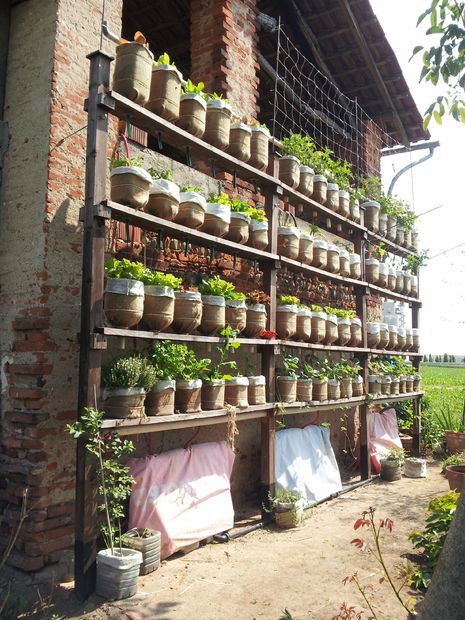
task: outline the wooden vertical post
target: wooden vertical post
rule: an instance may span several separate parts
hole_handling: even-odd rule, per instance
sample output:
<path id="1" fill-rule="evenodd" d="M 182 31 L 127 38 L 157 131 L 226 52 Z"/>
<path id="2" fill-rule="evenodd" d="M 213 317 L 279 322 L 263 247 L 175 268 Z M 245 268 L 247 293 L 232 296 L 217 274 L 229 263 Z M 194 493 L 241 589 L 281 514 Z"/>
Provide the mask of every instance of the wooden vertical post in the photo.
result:
<path id="1" fill-rule="evenodd" d="M 414 454 L 419 455 L 421 446 L 421 397 L 416 397 L 413 402 L 413 426 L 412 430 L 413 442 L 412 448 Z M 412 307 L 412 328 L 419 328 L 419 313 L 420 307 L 415 303 Z M 421 358 L 417 357 L 413 357 L 413 366 L 418 373 L 419 371 Z"/>
<path id="2" fill-rule="evenodd" d="M 105 220 L 97 214 L 94 208 L 106 198 L 106 182 L 108 126 L 108 113 L 102 105 L 102 98 L 109 87 L 111 57 L 100 50 L 89 55 L 90 63 L 87 137 L 84 224 L 82 291 L 81 306 L 80 354 L 79 375 L 78 418 L 85 407 L 94 406 L 95 397 L 100 394 L 101 351 L 105 346 L 105 341 L 97 341 L 95 328 L 103 325 L 103 297 L 104 275 L 103 269 L 105 245 Z M 92 466 L 85 449 L 85 437 L 77 440 L 76 477 L 75 554 L 75 591 L 78 598 L 84 601 L 95 589 L 96 526 L 96 503 L 95 490 L 92 481 Z"/>

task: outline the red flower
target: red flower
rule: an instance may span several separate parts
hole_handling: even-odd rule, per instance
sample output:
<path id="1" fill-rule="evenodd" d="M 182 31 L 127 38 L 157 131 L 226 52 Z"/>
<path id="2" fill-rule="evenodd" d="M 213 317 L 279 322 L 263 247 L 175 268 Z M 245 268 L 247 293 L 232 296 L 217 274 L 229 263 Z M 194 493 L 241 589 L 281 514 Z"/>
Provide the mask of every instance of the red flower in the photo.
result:
<path id="1" fill-rule="evenodd" d="M 271 330 L 263 330 L 260 334 L 260 336 L 261 338 L 271 340 L 276 338 L 277 337 L 277 333 Z"/>

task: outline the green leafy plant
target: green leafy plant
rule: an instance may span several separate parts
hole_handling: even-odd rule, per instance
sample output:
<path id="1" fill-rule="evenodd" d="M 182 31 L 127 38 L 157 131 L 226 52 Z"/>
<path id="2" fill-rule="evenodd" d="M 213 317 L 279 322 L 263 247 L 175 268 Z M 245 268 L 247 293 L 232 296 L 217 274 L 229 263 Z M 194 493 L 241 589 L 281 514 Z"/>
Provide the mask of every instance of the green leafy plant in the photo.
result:
<path id="1" fill-rule="evenodd" d="M 208 202 L 212 203 L 221 204 L 222 204 L 226 206 L 231 207 L 231 201 L 228 195 L 224 192 L 220 192 L 219 194 L 211 193 L 209 194 L 208 198 Z"/>
<path id="2" fill-rule="evenodd" d="M 396 462 L 400 464 L 404 462 L 406 457 L 405 450 L 402 448 L 392 448 L 387 452 L 382 454 L 382 459 L 387 461 Z"/>
<path id="3" fill-rule="evenodd" d="M 311 304 L 311 306 L 310 307 L 313 312 L 324 312 L 323 307 L 316 304 Z"/>
<path id="4" fill-rule="evenodd" d="M 107 389 L 130 388 L 143 388 L 147 390 L 151 389 L 155 383 L 156 377 L 154 369 L 145 357 L 138 355 L 129 355 L 118 358 L 108 365 L 103 368 L 102 375 L 102 386 Z"/>
<path id="5" fill-rule="evenodd" d="M 289 295 L 280 295 L 279 300 L 279 305 L 297 305 L 299 304 L 299 300 L 297 297 Z"/>
<path id="6" fill-rule="evenodd" d="M 290 135 L 282 140 L 282 147 L 281 151 L 284 156 L 293 156 L 298 158 L 302 165 L 310 165 L 311 160 L 316 148 L 314 141 L 309 136 L 305 136 L 301 134 L 291 132 Z"/>
<path id="7" fill-rule="evenodd" d="M 448 466 L 457 465 L 465 465 L 465 452 L 456 454 L 452 454 L 448 456 L 441 461 L 441 473 L 444 473 Z"/>
<path id="8" fill-rule="evenodd" d="M 149 167 L 148 172 L 154 180 L 162 179 L 170 181 L 174 180 L 173 179 L 173 173 L 171 169 L 161 170 L 163 171 L 155 170 L 154 168 L 150 168 Z"/>
<path id="9" fill-rule="evenodd" d="M 344 190 L 349 191 L 351 183 L 353 179 L 352 167 L 350 163 L 346 161 L 334 160 L 330 160 L 330 165 L 329 170 L 330 176 L 334 182 L 338 184 L 339 188 Z"/>
<path id="10" fill-rule="evenodd" d="M 299 358 L 288 354 L 282 355 L 282 366 L 277 371 L 277 376 L 284 376 L 288 377 L 297 378 L 299 369 Z"/>
<path id="11" fill-rule="evenodd" d="M 174 61 L 171 61 L 169 56 L 167 52 L 165 52 L 159 56 L 158 60 L 154 62 L 155 67 L 156 66 L 163 65 L 168 65 L 175 66 L 175 65 Z"/>
<path id="12" fill-rule="evenodd" d="M 186 79 L 188 80 L 182 85 L 182 92 L 183 94 L 190 93 L 194 94 L 201 95 L 205 86 L 203 82 L 199 82 L 198 84 L 193 83 L 190 79 Z"/>
<path id="13" fill-rule="evenodd" d="M 189 184 L 181 186 L 180 187 L 180 192 L 191 192 L 200 193 L 202 190 L 202 188 Z"/>
<path id="14" fill-rule="evenodd" d="M 186 345 L 172 343 L 171 341 L 157 341 L 152 344 L 147 353 L 149 361 L 154 369 L 155 375 L 157 380 L 171 380 L 176 377 L 178 369 L 185 359 L 187 349 Z"/>
<path id="15" fill-rule="evenodd" d="M 461 413 L 455 411 L 449 402 L 445 401 L 440 403 L 436 412 L 436 419 L 439 426 L 443 431 L 448 430 L 458 432 L 465 432 L 465 412 Z"/>
<path id="16" fill-rule="evenodd" d="M 328 314 L 332 314 L 338 317 L 343 318 L 347 318 L 351 319 L 356 317 L 356 314 L 354 310 L 350 310 L 333 308 L 329 306 L 325 306 L 324 311 Z"/>
<path id="17" fill-rule="evenodd" d="M 237 292 L 233 284 L 222 279 L 217 276 L 211 278 L 206 280 L 202 280 L 199 290 L 202 295 L 220 296 L 232 300 L 245 300 L 246 297 L 244 293 Z"/>
<path id="18" fill-rule="evenodd" d="M 294 491 L 281 488 L 276 488 L 274 494 L 270 493 L 268 495 L 269 500 L 272 505 L 281 504 L 294 504 L 302 499 L 302 494 L 298 491 Z"/>
<path id="19" fill-rule="evenodd" d="M 405 267 L 413 273 L 416 274 L 418 273 L 418 269 L 426 265 L 428 260 L 428 250 L 423 250 L 417 255 L 409 255 L 405 260 Z"/>
<path id="20" fill-rule="evenodd" d="M 132 158 L 128 157 L 122 157 L 118 159 L 110 159 L 110 168 L 113 169 L 121 167 L 142 167 L 143 161 L 142 156 L 137 156 Z"/>
<path id="21" fill-rule="evenodd" d="M 263 222 L 268 221 L 268 219 L 264 210 L 260 208 L 253 207 L 249 207 L 249 209 L 247 213 L 253 221 L 254 220 Z"/>
<path id="22" fill-rule="evenodd" d="M 222 94 L 219 94 L 215 92 L 211 93 L 202 93 L 202 95 L 205 99 L 207 102 L 213 100 L 220 100 L 227 103 L 231 103 L 229 99 L 224 98 Z"/>
<path id="23" fill-rule="evenodd" d="M 254 119 L 250 120 L 248 122 L 249 126 L 260 127 L 269 131 L 269 130 L 266 124 L 265 123 L 261 123 L 258 121 Z"/>
<path id="24" fill-rule="evenodd" d="M 140 281 L 144 281 L 144 277 L 146 269 L 142 263 L 136 261 L 134 262 L 127 259 L 123 259 L 119 260 L 115 258 L 110 258 L 105 261 L 104 269 L 106 277 L 116 279 L 131 279 Z"/>
<path id="25" fill-rule="evenodd" d="M 197 359 L 196 353 L 191 349 L 184 345 L 180 345 L 185 347 L 180 353 L 178 366 L 176 370 L 176 374 L 175 378 L 189 381 L 201 379 L 207 375 L 211 364 L 211 359 L 207 358 L 203 358 Z"/>
<path id="26" fill-rule="evenodd" d="M 386 255 L 385 243 L 384 242 L 380 242 L 380 243 L 376 245 L 372 245 L 370 249 L 370 258 L 374 258 L 382 262 L 385 259 Z"/>
<path id="27" fill-rule="evenodd" d="M 427 511 L 426 528 L 422 531 L 414 531 L 410 533 L 408 538 L 413 544 L 415 549 L 422 549 L 426 563 L 413 572 L 410 576 L 410 585 L 418 589 L 427 589 L 431 581 L 432 576 L 440 556 L 448 532 L 456 511 L 457 504 L 460 494 L 452 492 L 448 492 L 447 494 L 433 499 L 429 502 Z"/>
<path id="28" fill-rule="evenodd" d="M 149 270 L 147 267 L 144 272 L 143 281 L 145 285 L 152 285 L 168 287 L 175 290 L 179 289 L 182 283 L 182 279 L 175 276 L 171 274 L 165 274 L 161 272 Z"/>
<path id="29" fill-rule="evenodd" d="M 131 441 L 121 439 L 115 431 L 105 434 L 101 432 L 101 425 L 104 414 L 96 409 L 90 408 L 84 408 L 80 418 L 74 423 L 65 427 L 74 439 L 85 439 L 85 449 L 97 460 L 98 495 L 101 501 L 98 505 L 98 510 L 104 513 L 104 520 L 98 524 L 107 548 L 111 549 L 111 554 L 115 555 L 115 544 L 118 537 L 119 541 L 119 554 L 122 555 L 121 542 L 121 520 L 125 515 L 125 503 L 130 494 L 134 480 L 129 474 L 129 468 L 120 462 L 121 458 L 130 454 L 135 450 Z"/>
<path id="30" fill-rule="evenodd" d="M 204 378 L 206 381 L 210 381 L 219 379 L 228 380 L 232 379 L 234 377 L 229 373 L 225 373 L 224 370 L 237 371 L 237 363 L 234 361 L 228 361 L 229 355 L 239 348 L 240 344 L 236 339 L 238 334 L 238 330 L 233 330 L 231 327 L 227 326 L 220 331 L 220 336 L 224 338 L 224 341 L 216 348 L 219 353 L 219 358 L 216 364 L 213 364 Z"/>

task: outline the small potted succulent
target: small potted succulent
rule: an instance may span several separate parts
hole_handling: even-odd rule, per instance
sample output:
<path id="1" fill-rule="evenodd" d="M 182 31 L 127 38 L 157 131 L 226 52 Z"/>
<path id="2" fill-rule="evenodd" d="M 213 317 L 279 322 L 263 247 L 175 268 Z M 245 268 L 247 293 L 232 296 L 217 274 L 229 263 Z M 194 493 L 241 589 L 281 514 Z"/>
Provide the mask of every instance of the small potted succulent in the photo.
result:
<path id="1" fill-rule="evenodd" d="M 201 358 L 197 359 L 196 353 L 185 345 L 179 345 L 179 351 L 178 364 L 176 370 L 176 378 L 175 409 L 181 413 L 195 413 L 201 411 L 201 398 L 202 378 L 207 374 L 211 364 L 210 358 Z"/>
<path id="2" fill-rule="evenodd" d="M 185 185 L 180 188 L 179 209 L 177 214 L 174 219 L 176 223 L 178 223 L 192 229 L 198 229 L 203 225 L 207 208 L 207 203 L 205 198 L 200 194 L 201 188 L 191 185 Z"/>
<path id="3" fill-rule="evenodd" d="M 285 353 L 282 357 L 282 367 L 277 370 L 277 396 L 279 401 L 283 403 L 291 403 L 297 401 L 297 382 L 299 367 L 299 358 L 293 356 Z"/>
<path id="4" fill-rule="evenodd" d="M 246 244 L 249 237 L 249 227 L 251 222 L 251 218 L 249 214 L 250 208 L 246 201 L 236 199 L 230 200 L 230 223 L 228 233 L 226 234 L 226 238 L 234 242 L 241 244 Z"/>
<path id="5" fill-rule="evenodd" d="M 157 171 L 150 167 L 149 172 L 152 178 L 152 183 L 149 192 L 149 200 L 145 210 L 152 215 L 171 221 L 175 219 L 179 210 L 180 196 L 179 186 L 172 181 L 173 176 L 171 170 Z"/>
<path id="6" fill-rule="evenodd" d="M 258 338 L 262 332 L 266 329 L 267 321 L 267 313 L 266 306 L 271 301 L 270 297 L 260 290 L 254 290 L 246 294 L 246 302 L 247 306 L 246 315 L 246 325 L 243 331 L 244 336 L 252 338 Z"/>
<path id="7" fill-rule="evenodd" d="M 405 452 L 403 448 L 393 448 L 385 453 L 380 459 L 381 470 L 380 475 L 381 479 L 387 481 L 393 481 L 401 479 L 402 473 L 402 466 L 405 460 Z"/>
<path id="8" fill-rule="evenodd" d="M 226 325 L 226 316 L 225 307 L 226 309 L 225 295 L 236 291 L 234 285 L 219 278 L 219 276 L 215 276 L 202 282 L 199 288 L 202 297 L 202 303 L 203 307 L 200 327 L 200 331 L 205 335 L 217 335 L 222 328 Z"/>
<path id="9" fill-rule="evenodd" d="M 276 524 L 281 528 L 286 529 L 296 528 L 303 524 L 304 516 L 304 505 L 301 493 L 297 491 L 291 491 L 281 488 L 277 488 L 274 494 L 269 494 L 269 499 Z"/>
<path id="10" fill-rule="evenodd" d="M 127 142 L 125 142 L 126 148 L 126 157 L 121 157 L 118 159 L 111 158 L 110 165 L 111 170 L 110 175 L 110 193 L 112 201 L 131 207 L 138 210 L 143 209 L 147 204 L 149 200 L 149 191 L 152 183 L 152 179 L 150 175 L 142 166 L 142 158 L 138 157 L 130 158 L 127 146 Z"/>
<path id="11" fill-rule="evenodd" d="M 264 170 L 268 167 L 269 155 L 269 151 L 270 133 L 266 125 L 260 124 L 256 121 L 252 121 L 250 124 L 250 128 L 252 132 L 251 139 L 251 155 L 248 163 L 256 168 L 260 170 Z"/>
<path id="12" fill-rule="evenodd" d="M 179 118 L 181 93 L 182 75 L 165 51 L 153 65 L 149 100 L 146 104 L 147 109 L 169 121 L 175 121 Z"/>
<path id="13" fill-rule="evenodd" d="M 278 229 L 278 248 L 277 250 L 279 255 L 290 259 L 297 260 L 299 255 L 299 250 L 300 232 L 298 228 L 294 226 L 280 226 Z"/>
<path id="14" fill-rule="evenodd" d="M 166 274 L 145 268 L 143 276 L 144 288 L 144 307 L 143 322 L 150 330 L 157 331 L 164 331 L 172 324 L 174 316 L 175 298 L 175 291 L 179 289 L 182 280 L 170 274 Z"/>
<path id="15" fill-rule="evenodd" d="M 133 41 L 122 40 L 116 48 L 116 54 L 113 78 L 113 90 L 119 93 L 139 105 L 144 106 L 149 97 L 152 72 L 152 67 L 154 58 L 149 49 L 147 41 L 142 33 L 137 32 L 134 37 Z"/>
<path id="16" fill-rule="evenodd" d="M 225 237 L 228 233 L 231 220 L 230 200 L 228 196 L 224 191 L 219 194 L 210 194 L 207 203 L 207 209 L 201 230 L 216 237 Z"/>
<path id="17" fill-rule="evenodd" d="M 172 327 L 176 332 L 180 333 L 191 334 L 200 326 L 203 312 L 203 307 L 201 293 L 194 289 L 183 289 L 175 292 L 175 299 L 173 320 Z"/>
<path id="18" fill-rule="evenodd" d="M 205 96 L 207 103 L 206 126 L 203 139 L 218 149 L 226 150 L 229 144 L 232 110 L 230 103 L 220 95 L 216 93 L 206 93 Z"/>
<path id="19" fill-rule="evenodd" d="M 211 366 L 203 377 L 201 396 L 202 410 L 218 410 L 224 408 L 225 398 L 225 381 L 233 379 L 233 376 L 229 373 L 237 370 L 237 365 L 235 361 L 228 360 L 229 355 L 239 348 L 239 343 L 235 340 L 237 333 L 229 327 L 227 327 L 220 331 L 220 336 L 225 339 L 217 348 L 219 356 L 217 362 Z"/>
<path id="20" fill-rule="evenodd" d="M 176 124 L 182 129 L 186 130 L 193 135 L 200 138 L 204 135 L 206 123 L 206 114 L 207 104 L 203 94 L 204 83 L 202 81 L 195 85 L 189 78 L 182 86 L 182 90 L 180 100 L 180 106 L 179 117 Z"/>
<path id="21" fill-rule="evenodd" d="M 310 307 L 304 304 L 299 304 L 298 308 L 296 328 L 295 339 L 304 342 L 310 342 L 311 338 L 312 320 L 312 313 Z"/>
<path id="22" fill-rule="evenodd" d="M 112 418 L 134 418 L 145 417 L 145 411 L 144 404 L 146 396 L 146 392 L 152 388 L 156 380 L 155 370 L 145 357 L 136 354 L 118 358 L 103 368 L 102 375 L 102 406 L 107 417 Z"/>
<path id="23" fill-rule="evenodd" d="M 175 404 L 175 392 L 176 384 L 175 379 L 180 361 L 184 359 L 184 345 L 176 344 L 169 341 L 157 341 L 152 344 L 147 353 L 149 361 L 154 369 L 156 380 L 153 386 L 147 393 L 145 403 L 145 408 L 146 414 L 150 416 L 165 415 L 170 415 L 174 414 Z"/>
<path id="24" fill-rule="evenodd" d="M 255 249 L 262 250 L 266 249 L 269 243 L 268 234 L 269 225 L 268 224 L 268 219 L 263 209 L 252 207 L 250 207 L 248 213 L 250 217 L 249 236 L 248 244 Z"/>
<path id="25" fill-rule="evenodd" d="M 311 336 L 311 342 L 316 344 L 321 342 L 325 339 L 326 335 L 326 314 L 321 306 L 312 303 L 311 308 L 312 313 Z"/>
<path id="26" fill-rule="evenodd" d="M 230 135 L 229 140 L 228 153 L 241 161 L 245 162 L 249 161 L 251 154 L 251 142 L 252 130 L 244 120 L 240 118 L 234 118 L 230 127 Z"/>
<path id="27" fill-rule="evenodd" d="M 279 339 L 290 339 L 296 333 L 297 325 L 297 318 L 299 299 L 296 297 L 289 295 L 281 295 L 276 309 L 276 329 Z"/>
<path id="28" fill-rule="evenodd" d="M 106 286 L 104 296 L 104 315 L 109 324 L 116 327 L 127 328 L 133 327 L 139 323 L 142 318 L 144 310 L 144 286 L 143 281 L 145 268 L 142 263 L 131 261 L 127 259 L 119 260 L 111 257 L 105 263 Z"/>

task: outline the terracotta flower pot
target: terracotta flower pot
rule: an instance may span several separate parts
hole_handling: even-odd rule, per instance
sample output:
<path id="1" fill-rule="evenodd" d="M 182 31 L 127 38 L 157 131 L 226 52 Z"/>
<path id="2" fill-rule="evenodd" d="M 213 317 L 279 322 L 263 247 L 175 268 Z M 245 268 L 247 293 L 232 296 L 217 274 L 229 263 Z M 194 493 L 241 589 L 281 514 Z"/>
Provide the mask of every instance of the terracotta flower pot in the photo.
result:
<path id="1" fill-rule="evenodd" d="M 293 377 L 283 376 L 277 376 L 277 397 L 280 402 L 287 403 L 291 403 L 297 401 L 297 378 Z"/>
<path id="2" fill-rule="evenodd" d="M 226 319 L 225 308 L 226 306 L 224 297 L 208 295 L 202 295 L 202 315 L 199 329 L 202 334 L 212 336 L 218 335 L 226 324 Z"/>
<path id="3" fill-rule="evenodd" d="M 266 381 L 264 376 L 256 376 L 248 377 L 249 384 L 248 387 L 248 401 L 249 405 L 261 405 L 266 403 Z"/>
<path id="4" fill-rule="evenodd" d="M 313 188 L 314 172 L 312 168 L 308 166 L 300 165 L 300 179 L 297 191 L 308 197 L 312 196 Z"/>
<path id="5" fill-rule="evenodd" d="M 448 481 L 450 490 L 456 492 L 461 493 L 464 487 L 465 481 L 465 465 L 451 465 L 446 467 L 446 471 L 445 474 Z"/>
<path id="6" fill-rule="evenodd" d="M 174 316 L 175 296 L 172 288 L 164 286 L 150 285 L 144 286 L 144 309 L 143 322 L 151 331 L 164 331 L 170 326 L 173 321 Z"/>
<path id="7" fill-rule="evenodd" d="M 260 170 L 267 170 L 269 159 L 269 146 L 270 134 L 267 128 L 256 126 L 251 126 L 252 133 L 251 138 L 251 155 L 248 163 Z"/>
<path id="8" fill-rule="evenodd" d="M 152 389 L 147 392 L 145 403 L 145 412 L 147 416 L 170 415 L 174 414 L 175 400 L 175 388 L 176 384 L 175 380 L 161 380 L 156 382 Z"/>
<path id="9" fill-rule="evenodd" d="M 321 402 L 328 400 L 328 379 L 324 378 L 325 379 L 319 379 L 313 378 L 313 390 L 312 397 L 313 401 Z"/>
<path id="10" fill-rule="evenodd" d="M 249 382 L 247 377 L 241 377 L 235 377 L 225 382 L 225 402 L 232 406 L 243 408 L 248 406 L 248 388 Z"/>
<path id="11" fill-rule="evenodd" d="M 175 219 L 179 210 L 180 194 L 178 185 L 169 180 L 161 179 L 152 180 L 152 184 L 149 191 L 149 200 L 145 210 L 149 213 L 158 217 L 171 221 Z"/>
<path id="12" fill-rule="evenodd" d="M 242 332 L 246 326 L 247 310 L 245 300 L 231 300 L 227 299 L 225 303 L 226 303 L 225 312 L 225 324 L 230 326 L 233 330 L 237 330 L 240 332 Z"/>
<path id="13" fill-rule="evenodd" d="M 204 135 L 206 123 L 206 109 L 207 107 L 205 99 L 201 96 L 194 93 L 181 94 L 179 117 L 176 123 L 180 128 L 187 131 L 196 137 L 200 138 Z"/>
<path id="14" fill-rule="evenodd" d="M 300 162 L 296 157 L 292 156 L 284 156 L 279 159 L 279 177 L 280 181 L 294 189 L 295 189 L 299 186 L 300 178 Z"/>
<path id="15" fill-rule="evenodd" d="M 297 378 L 297 401 L 302 402 L 312 402 L 313 386 L 313 380 L 310 378 Z"/>
<path id="16" fill-rule="evenodd" d="M 313 237 L 306 233 L 301 232 L 299 239 L 299 249 L 298 260 L 307 265 L 311 265 L 313 260 Z"/>
<path id="17" fill-rule="evenodd" d="M 445 437 L 447 449 L 448 452 L 454 454 L 465 452 L 465 432 L 462 432 L 450 430 L 445 430 Z"/>
<path id="18" fill-rule="evenodd" d="M 339 186 L 335 183 L 328 183 L 327 188 L 327 197 L 325 206 L 333 211 L 337 212 L 339 209 Z"/>
<path id="19" fill-rule="evenodd" d="M 176 382 L 175 403 L 176 410 L 182 413 L 195 413 L 201 411 L 201 394 L 202 382 L 200 379 L 187 381 L 178 379 Z"/>
<path id="20" fill-rule="evenodd" d="M 327 242 L 321 239 L 314 239 L 313 244 L 313 256 L 312 265 L 320 269 L 325 269 L 327 265 L 328 259 L 328 246 Z"/>
<path id="21" fill-rule="evenodd" d="M 230 155 L 244 162 L 250 161 L 251 153 L 251 138 L 252 132 L 250 127 L 243 123 L 238 123 L 236 124 L 231 124 L 230 130 L 230 134 L 228 151 Z"/>
<path id="22" fill-rule="evenodd" d="M 313 200 L 314 200 L 322 205 L 325 205 L 327 200 L 327 195 L 328 183 L 326 178 L 322 175 L 315 175 L 314 179 L 313 192 L 312 196 Z"/>
<path id="23" fill-rule="evenodd" d="M 248 244 L 252 247 L 256 249 L 262 250 L 266 249 L 269 243 L 268 235 L 268 231 L 269 227 L 267 221 L 259 221 L 251 219 L 249 230 L 249 237 Z"/>
<path id="24" fill-rule="evenodd" d="M 297 314 L 298 310 L 297 306 L 288 304 L 278 305 L 276 309 L 276 329 L 279 339 L 290 339 L 296 333 L 297 325 Z"/>
<path id="25" fill-rule="evenodd" d="M 144 405 L 146 394 L 144 388 L 119 388 L 115 389 L 104 389 L 102 393 L 102 408 L 105 413 L 105 417 L 117 419 L 130 418 L 138 418 L 145 417 L 145 410 Z"/>
<path id="26" fill-rule="evenodd" d="M 129 279 L 121 279 L 107 278 L 104 296 L 104 312 L 105 318 L 111 326 L 125 328 L 133 327 L 139 323 L 142 318 L 144 310 L 144 286 L 142 282 Z"/>
<path id="27" fill-rule="evenodd" d="M 246 244 L 248 240 L 249 236 L 249 226 L 251 221 L 250 216 L 244 213 L 240 212 L 230 212 L 230 220 L 229 229 L 226 235 L 226 238 L 234 242 L 241 244 Z"/>
<path id="28" fill-rule="evenodd" d="M 295 339 L 304 342 L 309 342 L 311 338 L 312 314 L 311 310 L 304 308 L 299 308 L 297 314 L 296 330 Z"/>
<path id="29" fill-rule="evenodd" d="M 149 198 L 149 191 L 152 183 L 152 179 L 149 173 L 142 168 L 137 166 L 123 166 L 112 169 L 110 174 L 111 194 L 111 200 L 118 203 L 137 209 L 142 209 L 147 205 Z"/>
<path id="30" fill-rule="evenodd" d="M 228 103 L 218 99 L 208 101 L 207 105 L 206 122 L 206 126 L 203 139 L 212 145 L 220 149 L 226 150 L 229 144 L 232 109 Z"/>
<path id="31" fill-rule="evenodd" d="M 263 331 L 266 330 L 267 318 L 266 308 L 264 304 L 253 304 L 247 307 L 246 316 L 246 325 L 243 331 L 244 336 L 251 338 L 258 338 Z"/>
<path id="32" fill-rule="evenodd" d="M 289 226 L 290 227 L 278 227 L 278 255 L 286 257 L 297 261 L 299 254 L 300 232 L 298 228 Z"/>
<path id="33" fill-rule="evenodd" d="M 113 78 L 113 90 L 119 93 L 139 105 L 144 106 L 149 99 L 153 60 L 153 54 L 143 45 L 135 41 L 131 41 L 117 47 Z"/>
<path id="34" fill-rule="evenodd" d="M 351 334 L 350 346 L 356 347 L 362 345 L 362 335 L 361 320 L 356 318 L 351 319 L 351 324 L 350 328 Z"/>
<path id="35" fill-rule="evenodd" d="M 177 214 L 174 219 L 176 223 L 178 223 L 192 229 L 198 229 L 203 225 L 207 208 L 207 204 L 205 198 L 196 192 L 187 191 L 189 192 L 180 192 L 179 207 Z"/>
<path id="36" fill-rule="evenodd" d="M 202 313 L 202 302 L 200 293 L 192 291 L 188 291 L 186 292 L 175 292 L 175 301 L 172 327 L 176 332 L 181 333 L 189 334 L 195 331 L 201 323 Z"/>
<path id="37" fill-rule="evenodd" d="M 203 381 L 202 385 L 201 396 L 202 410 L 208 411 L 215 410 L 220 410 L 224 408 L 225 398 L 225 381 L 221 379 L 216 379 L 209 381 Z"/>
<path id="38" fill-rule="evenodd" d="M 364 208 L 365 212 L 365 226 L 372 231 L 376 233 L 379 229 L 379 221 L 380 205 L 377 201 L 369 200 L 362 204 L 362 208 Z"/>
<path id="39" fill-rule="evenodd" d="M 311 342 L 315 344 L 322 342 L 326 336 L 326 313 L 322 312 L 318 312 L 312 311 L 311 336 Z"/>
<path id="40" fill-rule="evenodd" d="M 182 74 L 172 65 L 158 65 L 153 67 L 149 100 L 146 105 L 147 109 L 169 121 L 174 121 L 179 118 L 181 93 Z"/>
<path id="41" fill-rule="evenodd" d="M 204 223 L 201 228 L 202 231 L 217 237 L 224 237 L 228 234 L 231 218 L 231 213 L 230 208 L 226 205 L 215 203 L 207 203 L 207 209 L 204 220 Z"/>

